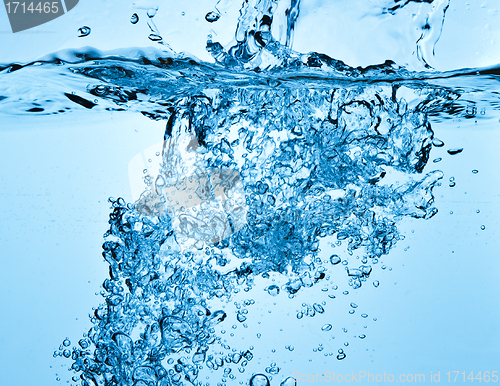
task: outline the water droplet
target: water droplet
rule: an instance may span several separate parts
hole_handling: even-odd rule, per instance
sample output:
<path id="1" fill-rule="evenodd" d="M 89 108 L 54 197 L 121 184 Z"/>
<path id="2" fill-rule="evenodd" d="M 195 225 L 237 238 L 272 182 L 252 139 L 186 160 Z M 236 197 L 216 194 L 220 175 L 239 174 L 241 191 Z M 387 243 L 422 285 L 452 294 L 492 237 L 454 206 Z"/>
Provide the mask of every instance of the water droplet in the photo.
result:
<path id="1" fill-rule="evenodd" d="M 483 230 L 485 230 L 485 225 L 481 225 L 480 229 Z"/>
<path id="2" fill-rule="evenodd" d="M 270 386 L 270 383 L 268 377 L 263 374 L 256 374 L 252 376 L 249 382 L 249 385 L 252 386 Z"/>
<path id="3" fill-rule="evenodd" d="M 455 187 L 456 185 L 456 183 L 454 182 L 450 182 L 449 187 Z"/>
<path id="4" fill-rule="evenodd" d="M 84 26 L 80 28 L 79 27 L 78 32 L 79 33 L 78 37 L 84 37 L 88 36 L 91 32 L 91 28 L 87 26 Z"/>
<path id="5" fill-rule="evenodd" d="M 66 347 L 70 346 L 71 343 L 69 339 L 67 338 L 63 341 L 63 345 Z"/>
<path id="6" fill-rule="evenodd" d="M 480 210 L 478 209 L 477 208 L 476 213 L 480 213 Z"/>
<path id="7" fill-rule="evenodd" d="M 207 13 L 205 17 L 206 21 L 210 22 L 211 23 L 215 22 L 219 19 L 221 15 L 219 13 L 215 12 L 212 11 L 212 12 Z"/>
<path id="8" fill-rule="evenodd" d="M 130 22 L 133 24 L 137 24 L 139 20 L 139 15 L 138 17 L 137 13 L 134 13 L 131 17 Z"/>
<path id="9" fill-rule="evenodd" d="M 455 155 L 461 153 L 463 150 L 463 148 L 455 148 L 451 149 L 448 149 L 447 152 L 451 155 Z"/>
<path id="10" fill-rule="evenodd" d="M 147 37 L 152 41 L 156 41 L 154 42 L 162 41 L 163 39 L 160 35 L 153 33 L 152 33 Z"/>
<path id="11" fill-rule="evenodd" d="M 374 287 L 378 287 L 380 283 L 379 282 L 378 280 L 377 280 L 373 282 Z"/>
<path id="12" fill-rule="evenodd" d="M 475 169 L 473 170 L 472 171 L 473 174 L 477 174 L 478 172 L 479 171 Z"/>
<path id="13" fill-rule="evenodd" d="M 360 317 L 366 318 L 369 316 L 365 313 L 364 313 L 360 315 L 362 316 Z"/>
<path id="14" fill-rule="evenodd" d="M 359 335 L 360 340 L 361 339 L 363 339 L 367 336 L 364 334 L 363 334 Z"/>
<path id="15" fill-rule="evenodd" d="M 330 331 L 332 329 L 332 325 L 330 324 L 326 324 L 320 329 L 323 331 Z"/>
<path id="16" fill-rule="evenodd" d="M 356 303 L 352 302 L 351 301 L 350 306 L 353 308 L 357 308 L 358 306 Z"/>

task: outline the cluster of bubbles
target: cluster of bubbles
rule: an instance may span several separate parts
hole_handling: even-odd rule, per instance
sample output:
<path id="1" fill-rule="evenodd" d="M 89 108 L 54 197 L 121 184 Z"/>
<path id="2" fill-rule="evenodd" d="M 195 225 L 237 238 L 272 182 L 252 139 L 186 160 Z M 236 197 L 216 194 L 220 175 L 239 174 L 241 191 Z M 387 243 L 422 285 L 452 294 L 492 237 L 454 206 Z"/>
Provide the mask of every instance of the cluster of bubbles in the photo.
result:
<path id="1" fill-rule="evenodd" d="M 255 285 L 254 278 L 277 273 L 286 278 L 284 285 L 271 284 L 265 288 L 269 295 L 276 296 L 283 291 L 291 298 L 304 289 L 329 280 L 332 270 L 344 269 L 347 282 L 354 290 L 366 282 L 382 255 L 387 254 L 400 238 L 396 222 L 405 216 L 428 219 L 435 214 L 432 190 L 443 176 L 439 171 L 424 172 L 432 145 L 433 133 L 420 104 L 412 108 L 389 86 L 371 86 L 362 88 L 314 89 L 287 88 L 269 89 L 218 89 L 178 100 L 168 120 L 162 168 L 156 180 L 135 204 L 126 204 L 123 199 L 111 200 L 112 208 L 102 253 L 109 266 L 110 276 L 103 283 L 105 303 L 96 308 L 91 318 L 93 326 L 72 352 L 63 344 L 62 356 L 73 359 L 72 369 L 79 372 L 83 385 L 176 385 L 185 382 L 196 384 L 201 371 L 222 371 L 222 378 L 233 379 L 254 358 L 253 347 L 237 349 L 225 344 L 214 328 L 229 316 L 224 310 L 212 308 L 215 299 L 228 301 L 242 289 L 248 293 Z M 199 162 L 210 170 L 235 170 L 239 176 L 247 208 L 244 221 L 225 238 L 207 237 L 207 225 L 193 219 L 186 225 L 194 244 L 185 249 L 181 243 L 183 227 L 175 226 L 176 219 L 165 208 L 169 204 L 156 192 L 160 182 L 179 181 L 185 171 L 168 144 L 190 143 Z M 325 261 L 318 259 L 322 239 L 343 241 L 350 256 L 355 251 L 363 253 L 362 264 L 351 265 L 335 254 Z M 251 299 L 238 303 L 234 324 L 246 323 L 250 306 L 255 302 Z M 323 303 L 305 304 L 297 318 L 325 312 Z M 276 375 L 280 368 L 274 362 L 267 372 Z M 336 358 L 343 359 L 346 355 L 342 348 Z M 232 225 L 239 222 L 233 211 Z M 326 324 L 322 331 L 330 331 L 331 325 Z M 198 190 L 190 194 L 204 195 Z M 351 303 L 352 312 L 358 307 Z"/>

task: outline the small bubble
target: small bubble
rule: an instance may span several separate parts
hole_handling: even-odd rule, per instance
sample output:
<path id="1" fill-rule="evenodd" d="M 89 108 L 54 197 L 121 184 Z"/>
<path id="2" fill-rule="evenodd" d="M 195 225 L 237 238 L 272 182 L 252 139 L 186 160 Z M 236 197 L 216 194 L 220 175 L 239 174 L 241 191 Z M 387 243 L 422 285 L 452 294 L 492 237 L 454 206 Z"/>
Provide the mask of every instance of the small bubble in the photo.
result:
<path id="1" fill-rule="evenodd" d="M 478 209 L 477 208 L 476 213 L 480 213 L 480 210 Z"/>
<path id="2" fill-rule="evenodd" d="M 269 294 L 269 295 L 273 296 L 277 296 L 279 294 L 280 290 L 278 286 L 276 285 L 272 285 L 268 287 L 267 286 L 266 290 Z"/>
<path id="3" fill-rule="evenodd" d="M 477 174 L 478 172 L 479 171 L 475 169 L 473 170 L 472 171 L 473 174 Z"/>
<path id="4" fill-rule="evenodd" d="M 360 315 L 362 316 L 360 317 L 366 318 L 369 316 L 365 313 L 364 313 Z"/>
<path id="5" fill-rule="evenodd" d="M 66 347 L 70 346 L 71 343 L 69 339 L 67 338 L 63 341 L 63 345 Z"/>
<path id="6" fill-rule="evenodd" d="M 334 254 L 330 256 L 330 263 L 333 265 L 339 264 L 341 262 L 341 258 L 338 255 Z"/>
<path id="7" fill-rule="evenodd" d="M 156 8 L 150 8 L 147 12 L 147 14 L 149 18 L 153 18 L 156 14 L 158 10 L 158 7 L 154 7 Z"/>
<path id="8" fill-rule="evenodd" d="M 154 42 L 162 41 L 163 39 L 160 35 L 153 33 L 152 33 L 147 37 L 152 41 L 156 41 Z"/>
<path id="9" fill-rule="evenodd" d="M 215 12 L 212 11 L 212 12 L 207 13 L 205 17 L 206 21 L 211 23 L 215 22 L 219 19 L 221 15 L 219 13 Z"/>
<path id="10" fill-rule="evenodd" d="M 332 325 L 330 324 L 326 324 L 320 329 L 323 331 L 330 331 L 332 329 Z"/>
<path id="11" fill-rule="evenodd" d="M 451 182 L 452 182 L 456 179 L 454 177 L 450 177 L 449 180 Z"/>
<path id="12" fill-rule="evenodd" d="M 182 13 L 181 11 L 181 16 L 185 16 L 186 13 L 183 11 Z"/>
<path id="13" fill-rule="evenodd" d="M 448 149 L 447 152 L 451 155 L 455 155 L 461 153 L 463 150 L 463 148 L 455 148 L 451 149 Z"/>
<path id="14" fill-rule="evenodd" d="M 364 334 L 362 334 L 358 336 L 360 337 L 358 338 L 362 339 L 366 338 L 366 335 Z"/>
<path id="15" fill-rule="evenodd" d="M 353 308 L 357 308 L 358 306 L 356 303 L 352 302 L 351 301 L 350 306 Z"/>
<path id="16" fill-rule="evenodd" d="M 436 163 L 440 162 L 442 159 L 443 158 L 439 157 L 435 159 L 434 158 L 433 162 Z"/>
<path id="17" fill-rule="evenodd" d="M 280 383 L 280 386 L 296 386 L 297 384 L 297 380 L 295 378 L 291 377 L 288 377 Z"/>
<path id="18" fill-rule="evenodd" d="M 131 17 L 130 22 L 133 24 L 137 24 L 139 20 L 139 15 L 138 17 L 137 13 L 134 13 Z"/>
<path id="19" fill-rule="evenodd" d="M 79 34 L 78 37 L 84 37 L 88 36 L 91 32 L 91 28 L 87 26 L 84 26 L 78 29 Z"/>
<path id="20" fill-rule="evenodd" d="M 485 228 L 485 225 L 481 225 L 480 229 L 483 230 L 485 230 L 486 226 Z"/>
<path id="21" fill-rule="evenodd" d="M 449 187 L 455 187 L 456 185 L 456 183 L 454 182 L 450 182 L 449 185 Z"/>
<path id="22" fill-rule="evenodd" d="M 436 147 L 440 147 L 444 146 L 444 142 L 437 138 L 434 138 L 432 144 Z"/>
<path id="23" fill-rule="evenodd" d="M 377 280 L 373 282 L 374 287 L 379 287 L 379 283 L 380 284 L 378 280 Z"/>
<path id="24" fill-rule="evenodd" d="M 252 386 L 270 386 L 270 383 L 268 377 L 263 374 L 256 374 L 252 376 L 249 382 L 249 385 Z"/>

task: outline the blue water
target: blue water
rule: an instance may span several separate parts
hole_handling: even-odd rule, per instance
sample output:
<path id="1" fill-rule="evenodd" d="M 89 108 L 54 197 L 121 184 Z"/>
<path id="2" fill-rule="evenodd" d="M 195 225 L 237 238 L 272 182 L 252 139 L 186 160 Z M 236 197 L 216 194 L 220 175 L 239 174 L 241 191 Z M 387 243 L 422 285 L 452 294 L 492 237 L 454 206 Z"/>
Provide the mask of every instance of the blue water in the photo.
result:
<path id="1" fill-rule="evenodd" d="M 52 357 L 66 360 L 73 381 L 85 386 L 124 385 L 239 384 L 291 386 L 302 380 L 289 372 L 320 356 L 327 366 L 310 365 L 314 372 L 336 369 L 369 348 L 370 331 L 380 321 L 371 309 L 370 296 L 404 275 L 385 275 L 393 268 L 386 263 L 395 250 L 410 249 L 405 240 L 413 220 L 425 228 L 443 212 L 437 189 L 452 189 L 450 197 L 471 177 L 492 174 L 491 186 L 498 186 L 496 176 L 474 164 L 466 165 L 467 178 L 448 172 L 450 165 L 473 148 L 465 140 L 458 144 L 450 130 L 458 123 L 499 129 L 499 65 L 437 71 L 431 65 L 443 28 L 450 1 L 393 1 L 374 10 L 380 18 L 397 15 L 416 4 L 426 17 L 407 62 L 353 66 L 318 52 L 299 53 L 292 48 L 302 11 L 300 2 L 261 1 L 244 2 L 239 12 L 233 44 L 225 47 L 210 33 L 204 46 L 213 59 L 209 62 L 172 50 L 157 20 L 158 6 L 138 6 L 130 14 L 130 29 L 142 22 L 150 28 L 146 36 L 157 46 L 104 51 L 88 47 L 61 50 L 34 61 L 0 64 L 0 114 L 6 117 L 59 117 L 63 120 L 104 113 L 141 115 L 165 125 L 156 149 L 131 178 L 132 200 L 109 197 L 110 213 L 101 251 L 110 273 L 102 283 L 101 298 L 90 312 L 90 328 L 64 340 Z M 225 2 L 219 1 L 202 22 L 214 25 L 223 21 Z M 489 244 L 498 245 L 497 223 L 473 225 L 476 233 L 490 231 Z M 92 37 L 94 26 L 79 27 L 79 38 Z M 280 332 L 292 325 L 284 340 L 273 328 L 279 319 Z M 280 38 L 273 34 L 274 18 L 281 23 Z M 336 312 L 352 319 L 336 321 Z M 425 241 L 415 244 L 431 253 Z M 473 179 L 466 189 L 474 195 Z M 454 275 L 453 264 L 444 275 Z M 311 342 L 322 334 L 321 343 Z"/>

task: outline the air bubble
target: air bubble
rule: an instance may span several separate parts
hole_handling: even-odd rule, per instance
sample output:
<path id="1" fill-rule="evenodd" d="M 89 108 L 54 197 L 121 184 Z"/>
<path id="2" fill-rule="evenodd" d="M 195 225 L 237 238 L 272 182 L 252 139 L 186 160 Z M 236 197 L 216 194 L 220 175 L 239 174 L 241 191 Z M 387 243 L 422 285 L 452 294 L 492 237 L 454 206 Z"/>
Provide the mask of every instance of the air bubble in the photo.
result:
<path id="1" fill-rule="evenodd" d="M 472 171 L 473 174 L 477 174 L 478 172 L 479 171 L 475 169 L 473 170 Z"/>
<path id="2" fill-rule="evenodd" d="M 377 280 L 373 282 L 373 286 L 375 287 L 379 287 L 379 283 L 380 284 L 378 280 Z"/>
<path id="3" fill-rule="evenodd" d="M 206 21 L 211 23 L 215 22 L 219 19 L 221 15 L 219 13 L 215 12 L 212 11 L 212 12 L 207 13 L 205 17 Z"/>
<path id="4" fill-rule="evenodd" d="M 444 142 L 437 138 L 434 138 L 432 142 L 432 144 L 436 147 L 442 147 L 444 146 Z"/>
<path id="5" fill-rule="evenodd" d="M 151 33 L 148 37 L 151 41 L 158 42 L 163 40 L 163 39 L 160 35 L 153 33 Z"/>
<path id="6" fill-rule="evenodd" d="M 320 329 L 323 331 L 330 331 L 332 329 L 332 325 L 330 324 L 326 324 Z"/>
<path id="7" fill-rule="evenodd" d="M 288 377 L 280 383 L 280 386 L 296 386 L 297 384 L 297 382 L 295 378 L 291 377 Z"/>
<path id="8" fill-rule="evenodd" d="M 450 149 L 446 151 L 451 155 L 455 155 L 461 153 L 463 150 L 463 148 L 452 148 L 454 149 Z"/>
<path id="9" fill-rule="evenodd" d="M 341 262 L 341 258 L 338 255 L 334 254 L 330 256 L 330 262 L 332 265 L 336 265 L 340 263 Z"/>
<path id="10" fill-rule="evenodd" d="M 486 226 L 485 228 L 485 225 L 481 225 L 480 229 L 483 230 L 485 230 Z"/>
<path id="11" fill-rule="evenodd" d="M 135 13 L 131 16 L 130 21 L 133 24 L 137 24 L 139 20 L 139 15 L 138 17 L 137 13 Z"/>
<path id="12" fill-rule="evenodd" d="M 252 386 L 270 386 L 270 384 L 269 380 L 266 375 L 262 374 L 256 374 L 252 376 L 249 382 L 249 385 Z"/>
<path id="13" fill-rule="evenodd" d="M 84 37 L 88 36 L 91 32 L 91 28 L 87 26 L 83 26 L 78 29 L 78 33 L 79 33 L 78 37 Z"/>
<path id="14" fill-rule="evenodd" d="M 156 16 L 157 10 L 158 12 L 158 7 L 156 7 L 148 9 L 147 14 L 147 16 L 150 18 L 154 18 L 152 17 Z"/>
<path id="15" fill-rule="evenodd" d="M 266 288 L 266 290 L 269 294 L 269 295 L 273 296 L 277 296 L 279 294 L 280 290 L 278 286 L 276 285 L 270 285 L 270 286 Z"/>

